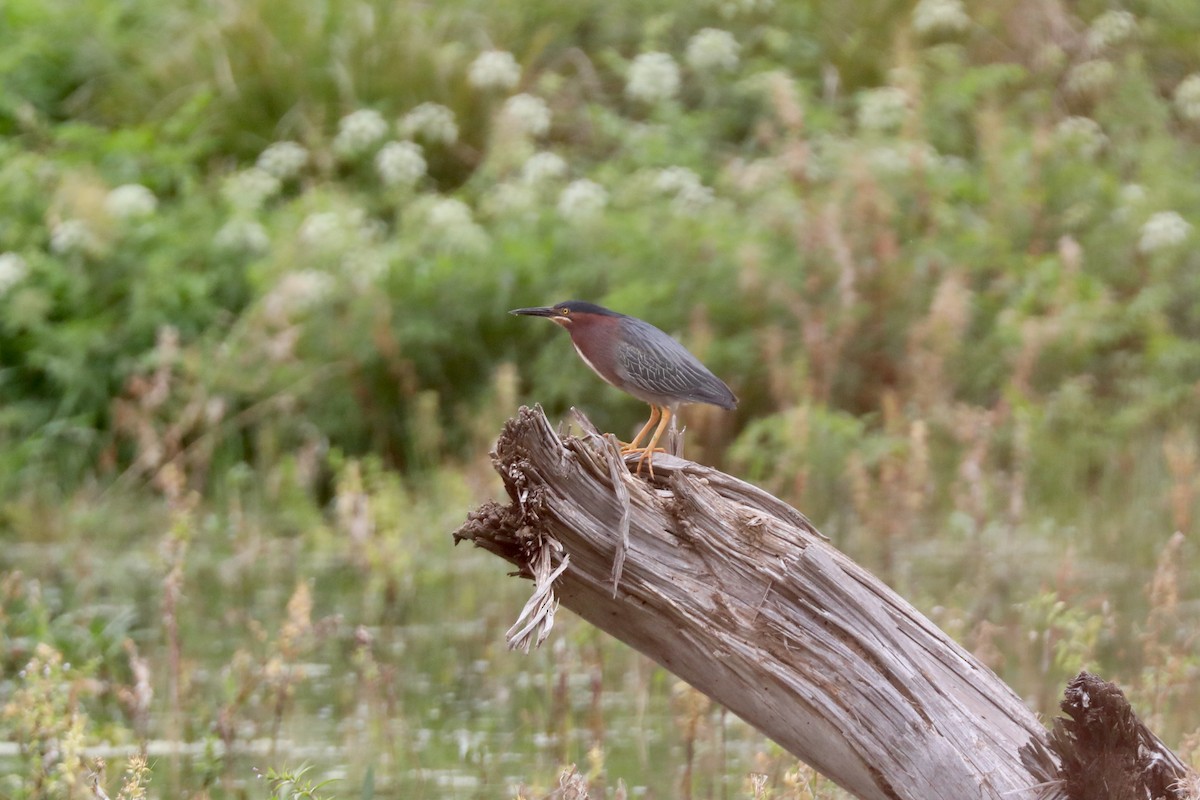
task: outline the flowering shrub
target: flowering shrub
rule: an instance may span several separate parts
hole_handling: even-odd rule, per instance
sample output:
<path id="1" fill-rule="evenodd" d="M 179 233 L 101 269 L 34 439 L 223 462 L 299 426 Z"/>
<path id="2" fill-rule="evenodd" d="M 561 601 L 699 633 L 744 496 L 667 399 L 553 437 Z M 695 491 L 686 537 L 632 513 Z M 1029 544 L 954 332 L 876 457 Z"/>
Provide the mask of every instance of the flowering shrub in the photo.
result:
<path id="1" fill-rule="evenodd" d="M 559 196 L 557 207 L 560 214 L 569 221 L 579 223 L 591 221 L 603 211 L 608 202 L 608 193 L 602 186 L 588 179 L 577 179 L 566 186 Z"/>
<path id="2" fill-rule="evenodd" d="M 224 224 L 215 234 L 214 243 L 219 250 L 235 253 L 244 253 L 254 255 L 260 255 L 265 253 L 269 250 L 271 242 L 270 237 L 265 227 L 260 223 L 251 219 L 235 218 Z"/>
<path id="3" fill-rule="evenodd" d="M 373 109 L 360 109 L 345 116 L 339 121 L 337 134 L 332 143 L 333 151 L 340 156 L 347 159 L 357 158 L 370 152 L 387 136 L 389 129 L 388 124 L 381 113 Z"/>
<path id="4" fill-rule="evenodd" d="M 1191 122 L 1200 122 L 1200 73 L 1193 73 L 1180 82 L 1174 92 L 1174 104 L 1179 114 L 1182 118 Z"/>
<path id="5" fill-rule="evenodd" d="M 471 64 L 468 74 L 468 79 L 472 86 L 482 90 L 507 90 L 515 87 L 520 78 L 521 69 L 514 56 L 510 52 L 494 50 L 481 53 Z"/>
<path id="6" fill-rule="evenodd" d="M 139 184 L 126 184 L 117 187 L 110 191 L 105 200 L 105 207 L 109 214 L 120 219 L 136 219 L 151 216 L 156 210 L 158 202 L 154 194 L 147 188 Z"/>
<path id="7" fill-rule="evenodd" d="M 543 151 L 531 155 L 521 167 L 521 179 L 526 183 L 536 185 L 564 177 L 568 169 L 566 161 L 560 156 L 554 153 Z"/>
<path id="8" fill-rule="evenodd" d="M 24 279 L 29 271 L 26 261 L 18 254 L 10 252 L 0 253 L 0 297 L 7 293 Z"/>
<path id="9" fill-rule="evenodd" d="M 1093 20 L 1087 32 L 1087 44 L 1090 49 L 1097 52 L 1118 46 L 1128 41 L 1136 35 L 1138 28 L 1137 18 L 1131 13 L 1125 10 L 1111 9 L 1101 14 Z"/>
<path id="10" fill-rule="evenodd" d="M 549 131 L 551 120 L 550 110 L 545 101 L 538 97 L 528 94 L 517 94 L 506 101 L 502 110 L 502 114 L 515 128 L 532 137 L 542 137 Z"/>
<path id="11" fill-rule="evenodd" d="M 730 32 L 712 28 L 706 28 L 693 35 L 687 44 L 686 59 L 689 66 L 699 71 L 732 70 L 738 66 L 740 45 Z"/>
<path id="12" fill-rule="evenodd" d="M 865 131 L 887 133 L 899 128 L 906 116 L 909 99 L 907 92 L 897 87 L 884 87 L 863 92 L 858 98 L 858 109 L 857 118 L 859 126 Z"/>
<path id="13" fill-rule="evenodd" d="M 287 141 L 273 143 L 259 155 L 256 164 L 257 168 L 273 176 L 281 181 L 286 181 L 297 177 L 307 165 L 309 158 L 308 151 L 301 145 L 295 142 Z"/>
<path id="14" fill-rule="evenodd" d="M 390 142 L 383 146 L 377 154 L 375 160 L 376 169 L 383 183 L 389 186 L 413 187 L 426 175 L 427 165 L 422 150 L 418 144 L 407 142 Z"/>
<path id="15" fill-rule="evenodd" d="M 401 117 L 397 124 L 397 132 L 404 138 L 422 139 L 428 142 L 440 144 L 452 144 L 457 141 L 459 132 L 453 111 L 445 106 L 430 101 L 420 104 Z"/>
<path id="16" fill-rule="evenodd" d="M 1086 158 L 1094 158 L 1102 149 L 1108 140 L 1096 120 L 1086 117 L 1073 116 L 1065 119 L 1058 123 L 1054 131 L 1056 140 L 1065 148 L 1076 152 Z"/>
<path id="17" fill-rule="evenodd" d="M 53 226 L 50 232 L 50 251 L 60 255 L 87 254 L 98 249 L 99 243 L 94 234 L 85 221 L 77 219 L 67 219 Z"/>
<path id="18" fill-rule="evenodd" d="M 625 89 L 626 95 L 632 99 L 651 105 L 673 99 L 679 91 L 681 80 L 679 68 L 671 54 L 656 52 L 639 54 L 631 63 Z"/>
<path id="19" fill-rule="evenodd" d="M 258 210 L 269 200 L 276 196 L 282 189 L 280 179 L 271 173 L 256 166 L 233 174 L 226 178 L 222 187 L 222 195 L 227 203 L 235 209 L 250 212 Z"/>
<path id="20" fill-rule="evenodd" d="M 666 289 L 620 292 L 619 286 L 693 279 L 701 263 L 710 277 L 685 302 L 708 306 L 718 325 L 743 328 L 746 292 L 776 301 L 801 278 L 805 303 L 881 304 L 865 316 L 889 321 L 892 339 L 875 340 L 847 331 L 834 373 L 811 372 L 829 403 L 872 402 L 871 363 L 905 376 L 905 359 L 888 348 L 905 341 L 935 274 L 981 264 L 965 281 L 987 299 L 972 329 L 992 349 L 1010 348 L 1028 297 L 1047 297 L 1045 288 L 1018 288 L 1036 271 L 1044 282 L 1067 281 L 1039 262 L 1062 247 L 1057 264 L 1111 283 L 1098 296 L 1122 296 L 1132 260 L 1152 258 L 1156 277 L 1188 282 L 1196 211 L 1180 138 L 1200 116 L 1200 61 L 1172 44 L 1154 13 L 1112 9 L 1078 22 L 1075 42 L 1021 40 L 1022 68 L 992 63 L 988 39 L 1015 36 L 982 9 L 954 0 L 924 0 L 864 27 L 861 49 L 855 51 L 839 27 L 768 0 L 712 1 L 681 15 L 666 14 L 644 28 L 600 25 L 582 51 L 557 42 L 539 51 L 514 22 L 501 46 L 467 47 L 474 40 L 381 15 L 375 35 L 343 26 L 339 53 L 306 60 L 337 65 L 335 85 L 313 83 L 303 70 L 275 69 L 278 103 L 255 81 L 242 53 L 273 57 L 271 36 L 224 50 L 234 79 L 212 95 L 231 103 L 230 85 L 242 92 L 238 114 L 182 106 L 159 137 L 174 149 L 155 150 L 118 127 L 52 140 L 92 171 L 65 166 L 7 139 L 0 185 L 8 210 L 0 244 L 0 292 L 9 315 L 0 350 L 13 364 L 60 364 L 68 351 L 80 368 L 55 369 L 63 385 L 51 392 L 36 381 L 0 383 L 11 391 L 78 398 L 103 433 L 111 396 L 164 324 L 180 329 L 184 347 L 216 348 L 211 321 L 245 319 L 238 334 L 253 338 L 254 309 L 271 308 L 293 328 L 283 353 L 296 369 L 368 359 L 376 301 L 396 303 L 400 339 L 419 342 L 404 396 L 391 396 L 398 414 L 416 413 L 412 392 L 432 391 L 474 402 L 475 374 L 506 352 L 498 321 L 472 346 L 428 316 L 446 291 L 475 291 L 491 312 L 561 291 L 640 298 Z M 128 338 L 94 338 L 115 348 L 104 358 L 56 341 L 40 323 L 131 303 Z M 752 325 L 715 351 L 749 386 L 765 380 Z M 949 396 L 980 397 L 1002 390 L 1000 369 L 960 369 Z M 1092 329 L 1063 334 L 1075 364 L 1098 364 L 1116 356 Z M 336 441 L 360 441 L 364 417 L 330 416 Z M 538 362 L 530 366 L 554 399 L 568 392 L 556 373 Z M 802 336 L 791 310 L 767 313 L 784 338 Z M 908 25 L 915 35 L 902 55 L 880 31 Z M 1183 131 L 1133 126 L 1170 112 Z M 1171 66 L 1162 76 L 1141 74 L 1132 56 Z M 376 47 L 388 49 L 405 69 L 379 71 Z M 913 287 L 903 301 L 889 293 L 893 279 Z M 326 39 L 292 40 L 289 47 L 333 47 Z M 268 391 L 229 379 L 222 391 Z M 787 340 L 805 352 L 816 345 L 802 337 Z"/>
<path id="21" fill-rule="evenodd" d="M 1068 72 L 1066 81 L 1067 89 L 1072 93 L 1082 98 L 1093 99 L 1101 97 L 1110 90 L 1117 77 L 1116 67 L 1110 60 L 1098 58 L 1081 62 L 1072 67 Z"/>
<path id="22" fill-rule="evenodd" d="M 1176 247 L 1184 243 L 1189 237 L 1193 228 L 1192 224 L 1186 221 L 1177 211 L 1163 211 L 1154 213 L 1142 226 L 1138 246 L 1141 251 L 1149 253 Z"/>
<path id="23" fill-rule="evenodd" d="M 961 33 L 969 27 L 971 21 L 960 0 L 920 0 L 913 12 L 912 20 L 914 29 L 920 34 L 929 36 Z"/>

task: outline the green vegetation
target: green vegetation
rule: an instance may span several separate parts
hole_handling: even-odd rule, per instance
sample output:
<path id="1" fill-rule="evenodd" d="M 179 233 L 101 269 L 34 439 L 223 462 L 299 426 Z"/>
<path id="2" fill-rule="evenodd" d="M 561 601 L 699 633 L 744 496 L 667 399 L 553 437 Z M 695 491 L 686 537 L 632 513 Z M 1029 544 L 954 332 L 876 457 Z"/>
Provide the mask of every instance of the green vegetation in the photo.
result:
<path id="1" fill-rule="evenodd" d="M 578 404 L 603 428 L 632 433 L 645 408 L 592 377 L 548 326 L 513 321 L 506 309 L 573 298 L 595 300 L 675 331 L 743 398 L 737 414 L 691 410 L 689 454 L 759 483 L 801 508 L 852 557 L 876 570 L 1048 715 L 1070 675 L 1084 666 L 1122 684 L 1149 724 L 1190 758 L 1200 751 L 1196 514 L 1200 507 L 1200 5 L 1172 0 L 1101 2 L 714 0 L 645 5 L 626 0 L 547 2 L 11 0 L 0 7 L 0 743 L 0 797 L 538 797 L 562 783 L 649 796 L 831 797 L 830 787 L 667 675 L 569 617 L 535 656 L 506 653 L 502 638 L 526 591 L 480 553 L 452 551 L 449 534 L 472 506 L 498 490 L 485 454 L 502 421 L 523 401 L 559 414 Z"/>

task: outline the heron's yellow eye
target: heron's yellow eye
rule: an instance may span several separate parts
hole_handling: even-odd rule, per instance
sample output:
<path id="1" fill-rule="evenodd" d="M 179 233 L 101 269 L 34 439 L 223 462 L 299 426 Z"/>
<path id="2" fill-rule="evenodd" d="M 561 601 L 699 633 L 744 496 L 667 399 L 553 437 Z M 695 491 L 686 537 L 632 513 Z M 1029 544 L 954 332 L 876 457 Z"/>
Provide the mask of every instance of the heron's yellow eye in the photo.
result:
<path id="1" fill-rule="evenodd" d="M 559 313 L 563 316 L 569 316 L 570 312 L 570 308 L 563 307 L 559 309 Z"/>

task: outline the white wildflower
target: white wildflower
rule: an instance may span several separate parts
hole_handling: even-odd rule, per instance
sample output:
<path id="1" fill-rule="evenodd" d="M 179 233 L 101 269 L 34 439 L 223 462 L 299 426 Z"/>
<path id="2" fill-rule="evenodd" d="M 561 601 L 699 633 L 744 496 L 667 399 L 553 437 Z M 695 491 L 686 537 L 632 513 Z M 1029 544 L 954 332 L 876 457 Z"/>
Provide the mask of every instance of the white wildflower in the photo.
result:
<path id="1" fill-rule="evenodd" d="M 113 217 L 119 219 L 138 219 L 150 216 L 155 212 L 158 202 L 156 197 L 151 190 L 140 184 L 125 184 L 112 189 L 105 198 L 105 209 Z"/>
<path id="2" fill-rule="evenodd" d="M 890 132 L 900 127 L 907 113 L 909 99 L 906 91 L 897 87 L 882 87 L 861 92 L 858 96 L 858 104 L 857 119 L 859 127 L 866 131 L 882 133 Z"/>
<path id="3" fill-rule="evenodd" d="M 238 209 L 250 211 L 260 208 L 266 201 L 279 193 L 281 186 L 280 180 L 273 175 L 257 167 L 253 167 L 230 175 L 225 179 L 222 188 L 222 194 L 227 203 Z"/>
<path id="4" fill-rule="evenodd" d="M 384 145 L 375 157 L 375 167 L 383 183 L 388 186 L 412 187 L 416 185 L 427 172 L 427 164 L 420 146 L 410 141 L 398 142 L 393 141 Z"/>
<path id="5" fill-rule="evenodd" d="M 1132 219 L 1142 219 L 1146 216 L 1144 212 L 1146 201 L 1150 195 L 1142 184 L 1126 184 L 1117 191 L 1117 203 L 1112 212 L 1112 218 L 1119 222 L 1128 222 Z"/>
<path id="6" fill-rule="evenodd" d="M 297 232 L 298 239 L 314 251 L 327 253 L 344 251 L 378 238 L 381 233 L 380 223 L 370 219 L 362 208 L 352 208 L 332 211 L 311 212 L 302 222 Z"/>
<path id="7" fill-rule="evenodd" d="M 1148 196 L 1146 188 L 1140 184 L 1124 184 L 1119 191 L 1119 200 L 1122 206 L 1134 207 L 1138 206 L 1145 202 Z"/>
<path id="8" fill-rule="evenodd" d="M 264 298 L 265 312 L 272 318 L 281 320 L 309 310 L 328 297 L 334 286 L 334 278 L 327 273 L 315 270 L 301 270 L 286 273 Z"/>
<path id="9" fill-rule="evenodd" d="M 228 221 L 219 229 L 214 237 L 214 244 L 220 250 L 232 253 L 242 253 L 254 255 L 264 254 L 270 247 L 270 238 L 265 228 L 259 223 L 253 220 L 241 218 L 236 218 Z"/>
<path id="10" fill-rule="evenodd" d="M 24 258 L 17 253 L 5 252 L 0 255 L 0 296 L 4 295 L 28 275 L 28 266 Z"/>
<path id="11" fill-rule="evenodd" d="M 1075 65 L 1067 73 L 1065 84 L 1068 91 L 1079 96 L 1089 98 L 1097 98 L 1106 92 L 1116 79 L 1116 69 L 1112 62 L 1104 59 L 1091 59 Z"/>
<path id="12" fill-rule="evenodd" d="M 446 250 L 465 252 L 479 252 L 487 246 L 487 235 L 479 225 L 475 223 L 470 207 L 460 200 L 453 198 L 436 198 L 427 206 L 425 214 L 426 236 L 432 239 L 434 244 Z"/>
<path id="13" fill-rule="evenodd" d="M 656 190 L 665 193 L 676 193 L 683 190 L 702 185 L 700 178 L 695 172 L 688 168 L 680 166 L 672 166 L 658 171 L 654 178 L 654 186 Z"/>
<path id="14" fill-rule="evenodd" d="M 323 247 L 335 240 L 341 240 L 343 233 L 343 225 L 339 213 L 331 211 L 309 213 L 305 218 L 298 229 L 297 235 L 302 243 L 315 247 Z"/>
<path id="15" fill-rule="evenodd" d="M 696 184 L 680 188 L 675 194 L 671 201 L 671 207 L 674 212 L 683 216 L 695 216 L 714 202 L 714 193 L 712 188 L 701 184 Z"/>
<path id="16" fill-rule="evenodd" d="M 520 78 L 521 68 L 511 52 L 497 50 L 484 51 L 473 61 L 468 70 L 468 81 L 473 87 L 483 90 L 509 90 L 516 86 Z"/>
<path id="17" fill-rule="evenodd" d="M 1095 214 L 1096 206 L 1089 197 L 1072 203 L 1062 210 L 1060 218 L 1062 227 L 1068 230 L 1077 230 L 1088 224 Z"/>
<path id="18" fill-rule="evenodd" d="M 432 143 L 451 144 L 457 141 L 459 131 L 453 111 L 446 106 L 430 102 L 425 102 L 413 108 L 399 120 L 397 127 L 399 133 L 402 137 L 412 139 L 420 138 Z"/>
<path id="19" fill-rule="evenodd" d="M 388 134 L 388 123 L 379 111 L 372 109 L 360 109 L 345 116 L 339 121 L 338 132 L 333 141 L 332 146 L 335 153 L 344 159 L 351 160 L 367 154 L 375 148 Z"/>
<path id="20" fill-rule="evenodd" d="M 293 141 L 281 141 L 272 144 L 260 153 L 256 161 L 256 166 L 281 181 L 286 181 L 297 177 L 306 166 L 309 159 L 309 154 L 306 148 Z"/>
<path id="21" fill-rule="evenodd" d="M 1200 73 L 1193 73 L 1185 78 L 1176 88 L 1173 97 L 1174 103 L 1180 116 L 1191 122 L 1200 122 Z"/>
<path id="22" fill-rule="evenodd" d="M 1072 116 L 1061 121 L 1056 127 L 1054 133 L 1054 139 L 1059 145 L 1088 159 L 1095 158 L 1105 146 L 1108 140 L 1101 127 L 1096 121 L 1090 118 L 1081 116 Z"/>
<path id="23" fill-rule="evenodd" d="M 872 147 L 866 150 L 862 155 L 871 172 L 880 176 L 904 176 L 913 172 L 914 168 L 928 166 L 924 159 L 924 154 L 917 147 L 910 147 L 904 143 L 898 144 L 886 144 Z"/>
<path id="24" fill-rule="evenodd" d="M 522 93 L 509 98 L 505 103 L 501 113 L 506 120 L 523 132 L 533 137 L 539 137 L 544 135 L 548 132 L 551 121 L 551 116 L 548 104 L 541 98 L 533 95 Z"/>
<path id="25" fill-rule="evenodd" d="M 657 52 L 639 54 L 630 65 L 625 92 L 629 98 L 649 104 L 666 101 L 675 97 L 680 87 L 680 73 L 677 64 L 669 54 Z"/>
<path id="26" fill-rule="evenodd" d="M 700 178 L 694 171 L 682 166 L 673 166 L 659 170 L 653 174 L 652 183 L 654 189 L 662 194 L 671 195 L 671 209 L 684 216 L 693 216 L 713 202 L 714 194 L 712 189 L 704 185 Z"/>
<path id="27" fill-rule="evenodd" d="M 1130 39 L 1137 33 L 1138 27 L 1137 19 L 1132 13 L 1122 10 L 1109 10 L 1097 17 L 1092 23 L 1087 33 L 1087 44 L 1092 51 L 1098 52 L 1123 43 Z"/>
<path id="28" fill-rule="evenodd" d="M 67 219 L 55 225 L 51 231 L 50 242 L 50 248 L 52 252 L 62 255 L 88 252 L 96 249 L 98 243 L 94 235 L 85 222 L 77 219 Z"/>
<path id="29" fill-rule="evenodd" d="M 963 157 L 955 155 L 945 155 L 939 154 L 934 151 L 938 166 L 941 172 L 946 175 L 951 175 L 964 176 L 970 171 L 970 163 Z M 934 150 L 931 146 L 929 150 Z"/>
<path id="30" fill-rule="evenodd" d="M 816 182 L 828 182 L 843 173 L 846 162 L 852 157 L 854 150 L 847 140 L 818 132 L 810 141 L 810 151 L 799 168 L 807 179 Z"/>
<path id="31" fill-rule="evenodd" d="M 769 12 L 775 6 L 774 0 L 716 0 L 715 4 L 722 17 L 730 19 L 740 16 Z"/>
<path id="32" fill-rule="evenodd" d="M 608 194 L 604 187 L 588 179 L 577 179 L 566 186 L 560 194 L 557 205 L 558 212 L 569 221 L 578 223 L 587 221 L 599 215 L 607 205 Z"/>
<path id="33" fill-rule="evenodd" d="M 383 221 L 373 217 L 369 217 L 363 209 L 354 209 L 351 217 L 354 222 L 355 230 L 360 241 L 366 243 L 377 242 L 386 236 L 388 228 Z"/>
<path id="34" fill-rule="evenodd" d="M 787 172 L 780 158 L 764 157 L 751 160 L 735 158 L 728 162 L 724 171 L 727 183 L 738 192 L 750 196 L 760 194 L 779 185 L 787 180 Z"/>
<path id="35" fill-rule="evenodd" d="M 920 35 L 925 36 L 951 35 L 963 32 L 970 27 L 971 20 L 960 0 L 920 0 L 914 10 L 912 16 L 913 29 Z"/>
<path id="36" fill-rule="evenodd" d="M 536 185 L 564 177 L 567 172 L 567 163 L 562 157 L 552 152 L 542 151 L 534 154 L 528 158 L 521 168 L 520 175 L 521 181 L 529 185 Z"/>
<path id="37" fill-rule="evenodd" d="M 342 260 L 341 267 L 344 272 L 348 276 L 355 287 L 361 290 L 373 284 L 387 272 L 389 264 L 384 254 L 380 252 L 378 248 L 358 248 L 347 253 Z"/>
<path id="38" fill-rule="evenodd" d="M 887 145 L 871 148 L 866 155 L 867 162 L 874 173 L 887 176 L 901 176 L 911 174 L 915 169 L 928 170 L 937 163 L 938 155 L 935 149 L 926 143 L 905 143 L 898 145 Z"/>
<path id="39" fill-rule="evenodd" d="M 692 36 L 687 45 L 685 58 L 688 64 L 694 69 L 700 72 L 736 69 L 739 59 L 740 46 L 731 32 L 713 28 L 705 28 Z"/>
<path id="40" fill-rule="evenodd" d="M 460 200 L 452 198 L 438 198 L 429 206 L 427 220 L 429 225 L 434 228 L 444 230 L 473 224 L 473 219 L 470 207 Z"/>
<path id="41" fill-rule="evenodd" d="M 1038 47 L 1033 54 L 1031 65 L 1037 72 L 1046 73 L 1058 73 L 1068 66 L 1070 56 L 1063 45 L 1053 42 L 1048 42 Z"/>
<path id="42" fill-rule="evenodd" d="M 491 217 L 517 217 L 531 214 L 537 206 L 537 197 L 533 189 L 534 183 L 514 183 L 502 182 L 493 186 L 482 198 L 481 207 L 484 213 Z"/>
<path id="43" fill-rule="evenodd" d="M 1162 211 L 1152 215 L 1141 227 L 1138 249 L 1145 253 L 1151 253 L 1178 246 L 1188 239 L 1191 233 L 1193 226 L 1178 213 L 1174 211 Z"/>

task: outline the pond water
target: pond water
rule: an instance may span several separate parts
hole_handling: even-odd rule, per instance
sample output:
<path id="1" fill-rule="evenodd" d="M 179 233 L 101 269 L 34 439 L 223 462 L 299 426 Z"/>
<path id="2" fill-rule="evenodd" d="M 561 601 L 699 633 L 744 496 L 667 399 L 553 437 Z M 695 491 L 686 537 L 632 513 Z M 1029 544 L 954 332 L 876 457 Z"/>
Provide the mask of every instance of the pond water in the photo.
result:
<path id="1" fill-rule="evenodd" d="M 592 780 L 593 796 L 611 796 L 620 778 L 630 797 L 743 797 L 750 773 L 779 771 L 794 764 L 757 733 L 636 653 L 563 610 L 548 642 L 530 655 L 507 650 L 504 635 L 528 597 L 530 583 L 506 575 L 510 567 L 484 551 L 450 545 L 450 524 L 412 541 L 417 556 L 366 564 L 322 540 L 267 535 L 208 540 L 196 535 L 189 541 L 177 617 L 179 659 L 174 661 L 163 600 L 172 550 L 168 541 L 97 542 L 72 550 L 57 543 L 26 543 L 5 549 L 0 567 L 30 584 L 51 621 L 43 636 L 78 664 L 87 663 L 99 691 L 83 704 L 89 716 L 85 755 L 108 760 L 110 783 L 126 757 L 144 747 L 153 764 L 152 797 L 267 797 L 266 771 L 309 767 L 304 779 L 331 782 L 321 790 L 325 797 L 470 798 L 541 797 L 558 785 L 561 768 L 572 763 Z M 127 654 L 131 646 L 147 662 L 152 698 L 141 719 L 115 697 L 136 683 Z M 22 796 L 20 742 L 0 742 L 0 767 L 14 796 Z M 0 684 L 0 699 L 12 693 L 21 678 L 8 673 Z M 10 643 L 31 652 L 37 637 L 9 636 Z M 19 665 L 24 655 L 10 652 L 3 663 Z M 32 605 L 28 597 L 10 610 L 17 615 Z"/>

